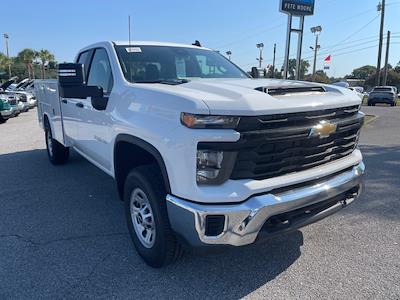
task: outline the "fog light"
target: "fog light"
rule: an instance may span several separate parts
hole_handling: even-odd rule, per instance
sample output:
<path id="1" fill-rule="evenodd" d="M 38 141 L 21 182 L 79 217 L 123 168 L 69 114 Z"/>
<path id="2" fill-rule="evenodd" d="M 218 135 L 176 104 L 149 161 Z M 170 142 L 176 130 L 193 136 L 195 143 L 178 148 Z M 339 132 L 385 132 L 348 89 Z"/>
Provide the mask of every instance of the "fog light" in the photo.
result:
<path id="1" fill-rule="evenodd" d="M 223 156 L 223 152 L 221 151 L 201 150 L 197 150 L 197 174 L 196 178 L 198 183 L 205 183 L 209 180 L 212 180 L 217 178 L 220 172 L 222 166 Z"/>

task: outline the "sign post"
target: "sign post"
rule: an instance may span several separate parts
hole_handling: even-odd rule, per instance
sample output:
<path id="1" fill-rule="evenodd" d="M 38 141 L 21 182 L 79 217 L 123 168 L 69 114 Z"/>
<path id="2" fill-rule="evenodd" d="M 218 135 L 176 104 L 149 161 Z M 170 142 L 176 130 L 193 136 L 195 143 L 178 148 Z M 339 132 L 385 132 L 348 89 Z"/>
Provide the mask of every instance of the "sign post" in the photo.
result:
<path id="1" fill-rule="evenodd" d="M 291 38 L 291 33 L 294 32 L 299 34 L 298 43 L 297 57 L 296 62 L 296 79 L 299 80 L 300 78 L 301 60 L 302 48 L 304 25 L 304 17 L 308 15 L 314 15 L 314 6 L 315 0 L 281 0 L 280 5 L 280 11 L 288 15 L 288 24 L 286 44 L 285 58 L 284 67 L 284 78 L 287 79 L 288 77 L 289 63 L 290 50 Z M 296 16 L 300 18 L 300 24 L 299 28 L 292 28 L 293 16 Z"/>

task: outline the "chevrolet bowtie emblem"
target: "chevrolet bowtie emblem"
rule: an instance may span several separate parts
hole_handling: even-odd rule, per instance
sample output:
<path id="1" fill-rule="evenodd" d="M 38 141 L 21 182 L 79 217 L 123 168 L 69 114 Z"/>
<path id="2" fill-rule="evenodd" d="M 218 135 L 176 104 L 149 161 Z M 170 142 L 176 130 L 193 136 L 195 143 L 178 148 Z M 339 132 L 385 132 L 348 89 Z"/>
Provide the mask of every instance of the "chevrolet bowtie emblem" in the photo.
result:
<path id="1" fill-rule="evenodd" d="M 337 124 L 333 124 L 328 122 L 329 121 L 321 121 L 320 123 L 311 128 L 309 135 L 309 137 L 313 137 L 326 138 L 330 136 L 332 134 L 336 132 L 337 128 Z"/>

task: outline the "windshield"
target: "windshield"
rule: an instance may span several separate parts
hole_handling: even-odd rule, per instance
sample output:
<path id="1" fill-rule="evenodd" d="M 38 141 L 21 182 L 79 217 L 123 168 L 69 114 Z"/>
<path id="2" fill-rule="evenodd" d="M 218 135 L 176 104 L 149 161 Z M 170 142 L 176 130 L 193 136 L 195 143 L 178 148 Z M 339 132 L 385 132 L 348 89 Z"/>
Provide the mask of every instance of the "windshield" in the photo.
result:
<path id="1" fill-rule="evenodd" d="M 143 83 L 149 83 L 176 80 L 187 80 L 199 78 L 248 78 L 247 74 L 228 60 L 218 53 L 210 50 L 192 48 L 159 46 L 115 46 L 125 78 L 130 82 Z"/>

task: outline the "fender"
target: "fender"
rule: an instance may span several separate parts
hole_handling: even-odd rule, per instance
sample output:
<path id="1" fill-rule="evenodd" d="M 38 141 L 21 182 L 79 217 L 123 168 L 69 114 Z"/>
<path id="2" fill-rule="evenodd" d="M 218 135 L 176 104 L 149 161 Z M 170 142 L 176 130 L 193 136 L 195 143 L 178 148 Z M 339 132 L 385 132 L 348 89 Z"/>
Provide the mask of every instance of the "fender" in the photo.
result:
<path id="1" fill-rule="evenodd" d="M 119 134 L 116 138 L 114 144 L 113 156 L 114 162 L 114 167 L 115 169 L 116 153 L 116 145 L 120 142 L 126 142 L 136 146 L 146 151 L 152 155 L 156 160 L 160 168 L 164 183 L 167 193 L 171 193 L 171 190 L 167 170 L 163 158 L 159 152 L 154 146 L 147 142 L 137 137 L 131 135 L 125 134 Z M 115 173 L 115 178 L 117 177 Z"/>

